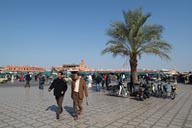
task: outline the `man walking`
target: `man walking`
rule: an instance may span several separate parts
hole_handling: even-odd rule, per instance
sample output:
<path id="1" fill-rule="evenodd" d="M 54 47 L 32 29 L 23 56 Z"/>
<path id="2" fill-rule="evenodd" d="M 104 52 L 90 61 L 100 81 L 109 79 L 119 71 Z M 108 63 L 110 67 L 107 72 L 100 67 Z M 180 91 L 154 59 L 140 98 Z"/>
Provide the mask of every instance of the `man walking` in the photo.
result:
<path id="1" fill-rule="evenodd" d="M 44 89 L 45 79 L 44 74 L 43 76 L 40 72 L 39 77 L 39 89 L 42 90 Z"/>
<path id="2" fill-rule="evenodd" d="M 74 116 L 74 120 L 77 120 L 78 118 L 78 114 L 82 115 L 83 108 L 82 106 L 84 95 L 87 97 L 88 97 L 87 87 L 84 79 L 83 79 L 79 77 L 79 73 L 77 72 L 74 73 L 72 84 L 71 87 L 71 97 L 73 100 L 73 104 L 74 114 L 75 112 Z M 79 107 L 79 111 L 78 109 Z M 78 113 L 79 112 L 81 113 Z"/>
<path id="3" fill-rule="evenodd" d="M 62 103 L 63 103 L 64 95 L 67 89 L 67 85 L 66 81 L 62 78 L 63 72 L 58 72 L 57 77 L 52 83 L 48 90 L 49 91 L 51 91 L 54 87 L 54 94 L 57 104 L 58 108 L 57 106 L 56 117 L 58 119 L 59 119 L 59 115 L 63 112 Z"/>
<path id="4" fill-rule="evenodd" d="M 28 71 L 25 77 L 26 82 L 25 87 L 30 87 L 30 82 L 31 78 L 29 73 Z"/>
<path id="5" fill-rule="evenodd" d="M 97 74 L 96 79 L 96 91 L 99 91 L 100 93 L 101 87 L 101 83 L 103 79 L 101 75 L 102 74 Z"/>

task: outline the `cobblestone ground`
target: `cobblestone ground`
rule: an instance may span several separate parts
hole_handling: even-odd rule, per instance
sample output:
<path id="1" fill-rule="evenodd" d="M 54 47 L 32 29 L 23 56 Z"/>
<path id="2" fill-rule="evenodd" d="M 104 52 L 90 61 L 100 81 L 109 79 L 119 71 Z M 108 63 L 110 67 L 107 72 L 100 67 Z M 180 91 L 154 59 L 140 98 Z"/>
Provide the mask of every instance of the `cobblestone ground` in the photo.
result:
<path id="1" fill-rule="evenodd" d="M 175 100 L 152 97 L 144 101 L 138 101 L 133 97 L 125 98 L 110 96 L 107 95 L 107 92 L 102 91 L 100 92 L 96 92 L 90 89 L 89 92 L 89 105 L 83 102 L 84 111 L 83 115 L 76 121 L 74 121 L 72 115 L 73 111 L 72 106 L 72 101 L 70 97 L 70 86 L 68 89 L 63 102 L 64 111 L 61 115 L 59 120 L 56 119 L 55 111 L 56 109 L 56 103 L 52 92 L 47 91 L 48 86 L 46 86 L 44 90 L 39 90 L 37 86 L 33 86 L 38 83 L 33 83 L 32 87 L 28 88 L 24 88 L 24 82 L 21 86 L 18 81 L 11 86 L 6 87 L 6 85 L 0 85 L 0 128 L 192 128 L 192 85 L 179 85 L 179 90 L 178 88 L 176 98 Z"/>

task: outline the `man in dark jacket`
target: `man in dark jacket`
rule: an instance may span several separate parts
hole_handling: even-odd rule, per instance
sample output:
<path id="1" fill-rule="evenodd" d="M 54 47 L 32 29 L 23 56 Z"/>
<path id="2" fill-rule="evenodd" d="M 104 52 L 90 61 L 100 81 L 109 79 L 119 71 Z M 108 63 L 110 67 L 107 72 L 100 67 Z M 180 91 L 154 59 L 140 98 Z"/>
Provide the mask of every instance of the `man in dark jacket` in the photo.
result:
<path id="1" fill-rule="evenodd" d="M 67 89 L 67 85 L 66 81 L 62 78 L 63 72 L 58 72 L 58 76 L 57 77 L 52 83 L 48 90 L 49 91 L 51 91 L 54 87 L 54 95 L 58 106 L 56 114 L 56 118 L 59 119 L 59 113 L 60 115 L 63 111 L 62 104 L 64 96 L 65 93 Z"/>
<path id="2" fill-rule="evenodd" d="M 44 89 L 45 79 L 44 74 L 43 76 L 40 72 L 39 77 L 39 89 L 42 90 Z"/>
<path id="3" fill-rule="evenodd" d="M 25 87 L 30 87 L 30 82 L 31 78 L 29 73 L 28 71 L 25 77 L 26 82 Z"/>

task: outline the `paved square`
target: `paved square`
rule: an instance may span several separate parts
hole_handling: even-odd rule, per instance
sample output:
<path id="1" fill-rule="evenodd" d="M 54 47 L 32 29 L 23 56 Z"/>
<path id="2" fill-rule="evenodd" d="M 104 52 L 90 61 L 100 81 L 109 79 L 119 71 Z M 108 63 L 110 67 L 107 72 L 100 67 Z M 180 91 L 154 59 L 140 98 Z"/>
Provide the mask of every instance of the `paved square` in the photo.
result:
<path id="1" fill-rule="evenodd" d="M 74 121 L 72 115 L 73 111 L 72 106 L 72 101 L 70 97 L 70 85 L 65 95 L 63 105 L 64 111 L 61 115 L 59 120 L 56 120 L 55 112 L 56 108 L 56 103 L 52 92 L 47 92 L 48 86 L 45 86 L 45 90 L 39 90 L 37 84 L 39 83 L 32 83 L 32 87 L 28 88 L 24 88 L 24 83 L 16 82 L 12 85 L 12 83 L 8 83 L 5 85 L 0 84 L 0 128 L 192 128 L 192 85 L 179 85 L 179 90 L 177 90 L 177 94 L 175 100 L 152 97 L 144 101 L 138 101 L 133 97 L 125 98 L 110 96 L 108 96 L 106 91 L 96 92 L 89 88 L 89 106 L 84 101 L 83 105 L 84 109 L 83 115 L 76 121 Z"/>

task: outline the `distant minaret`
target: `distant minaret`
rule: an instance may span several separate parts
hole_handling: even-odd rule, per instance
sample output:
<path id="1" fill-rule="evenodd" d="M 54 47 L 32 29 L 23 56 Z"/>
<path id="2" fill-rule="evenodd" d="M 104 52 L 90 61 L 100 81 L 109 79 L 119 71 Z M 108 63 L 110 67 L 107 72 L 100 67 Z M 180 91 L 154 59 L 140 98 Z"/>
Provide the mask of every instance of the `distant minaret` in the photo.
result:
<path id="1" fill-rule="evenodd" d="M 85 69 L 85 61 L 83 60 L 81 60 L 80 65 L 79 71 L 84 71 Z"/>

